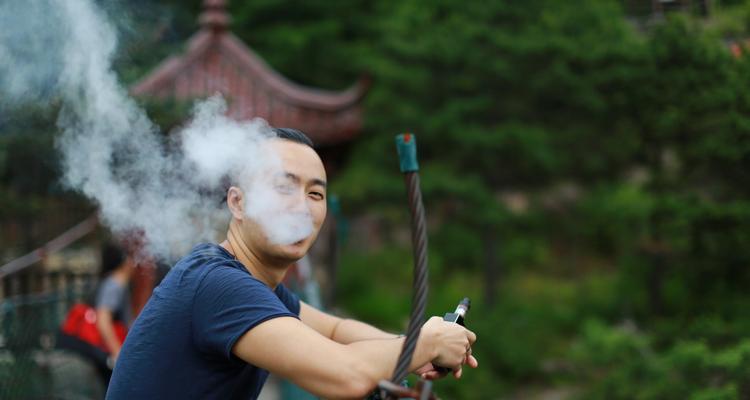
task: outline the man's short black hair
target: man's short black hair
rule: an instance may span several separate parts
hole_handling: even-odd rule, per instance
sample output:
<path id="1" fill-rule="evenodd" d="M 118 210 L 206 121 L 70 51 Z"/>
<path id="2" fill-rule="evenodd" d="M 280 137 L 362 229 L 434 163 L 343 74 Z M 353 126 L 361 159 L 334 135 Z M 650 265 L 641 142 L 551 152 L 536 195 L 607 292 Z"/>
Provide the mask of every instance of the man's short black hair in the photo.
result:
<path id="1" fill-rule="evenodd" d="M 289 128 L 271 128 L 277 137 L 281 139 L 288 140 L 308 146 L 314 149 L 314 144 L 312 140 L 305 134 L 297 129 Z"/>
<path id="2" fill-rule="evenodd" d="M 277 138 L 294 142 L 314 148 L 314 143 L 306 134 L 299 130 L 291 128 L 279 128 L 273 127 L 272 130 Z M 233 184 L 229 176 L 224 176 L 220 185 L 223 190 L 222 197 L 222 204 L 227 201 L 227 192 Z"/>

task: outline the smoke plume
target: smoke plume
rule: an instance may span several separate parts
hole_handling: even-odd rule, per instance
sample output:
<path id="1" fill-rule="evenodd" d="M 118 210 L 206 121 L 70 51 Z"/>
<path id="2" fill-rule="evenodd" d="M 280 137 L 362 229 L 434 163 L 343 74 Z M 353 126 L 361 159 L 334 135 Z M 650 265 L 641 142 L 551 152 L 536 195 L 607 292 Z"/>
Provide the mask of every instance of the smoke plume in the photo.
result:
<path id="1" fill-rule="evenodd" d="M 60 133 L 56 144 L 62 156 L 63 180 L 67 186 L 84 194 L 99 206 L 102 221 L 116 233 L 140 232 L 145 236 L 147 252 L 160 258 L 173 259 L 200 241 L 216 241 L 223 235 L 229 215 L 222 201 L 223 182 L 227 178 L 247 192 L 253 190 L 253 199 L 247 203 L 248 214 L 260 223 L 269 239 L 277 243 L 294 243 L 312 233 L 311 217 L 306 210 L 294 210 L 290 213 L 279 209 L 281 195 L 266 176 L 278 176 L 281 167 L 280 158 L 266 148 L 266 141 L 275 135 L 263 120 L 238 122 L 225 117 L 226 105 L 220 97 L 214 97 L 196 105 L 189 123 L 182 131 L 171 135 L 167 144 L 146 114 L 127 93 L 112 69 L 112 60 L 117 48 L 117 33 L 102 10 L 89 0 L 31 0 L 3 2 L 0 6 L 0 101 L 3 106 L 24 102 L 44 102 L 54 98 L 62 104 L 58 125 Z"/>

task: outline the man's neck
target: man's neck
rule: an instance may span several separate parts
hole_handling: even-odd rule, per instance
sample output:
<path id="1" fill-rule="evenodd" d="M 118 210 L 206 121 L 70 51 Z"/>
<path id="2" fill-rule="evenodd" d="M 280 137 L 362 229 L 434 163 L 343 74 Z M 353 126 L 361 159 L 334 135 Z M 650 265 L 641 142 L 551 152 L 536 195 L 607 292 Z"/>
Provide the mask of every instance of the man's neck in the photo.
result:
<path id="1" fill-rule="evenodd" d="M 266 265 L 260 257 L 248 247 L 239 235 L 237 230 L 230 229 L 226 240 L 219 244 L 228 251 L 256 278 L 268 286 L 273 289 L 282 281 L 289 267 L 290 266 L 282 267 Z"/>

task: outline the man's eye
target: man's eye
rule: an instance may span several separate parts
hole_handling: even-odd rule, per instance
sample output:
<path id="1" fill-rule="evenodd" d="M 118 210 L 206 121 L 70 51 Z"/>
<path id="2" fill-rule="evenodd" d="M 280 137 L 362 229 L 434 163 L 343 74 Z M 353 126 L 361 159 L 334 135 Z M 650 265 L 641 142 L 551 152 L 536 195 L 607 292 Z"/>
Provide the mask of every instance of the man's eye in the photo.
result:
<path id="1" fill-rule="evenodd" d="M 294 185 L 283 184 L 281 185 L 276 185 L 276 190 L 280 193 L 285 194 L 289 194 L 293 193 L 294 189 Z"/>
<path id="2" fill-rule="evenodd" d="M 317 200 L 322 200 L 324 199 L 324 195 L 322 193 L 318 192 L 309 192 L 310 196 Z"/>

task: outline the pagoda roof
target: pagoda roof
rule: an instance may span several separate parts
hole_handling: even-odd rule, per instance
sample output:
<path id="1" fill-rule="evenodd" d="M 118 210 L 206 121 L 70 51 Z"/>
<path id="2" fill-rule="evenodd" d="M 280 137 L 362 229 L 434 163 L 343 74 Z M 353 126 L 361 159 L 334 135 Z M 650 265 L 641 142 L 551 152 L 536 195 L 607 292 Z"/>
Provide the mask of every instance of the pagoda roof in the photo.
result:
<path id="1" fill-rule="evenodd" d="M 346 90 L 336 92 L 303 86 L 289 80 L 274 70 L 260 57 L 227 29 L 230 19 L 227 13 L 225 0 L 204 0 L 204 9 L 199 20 L 201 29 L 189 39 L 187 49 L 184 54 L 172 56 L 161 63 L 148 75 L 131 87 L 131 93 L 136 96 L 163 99 L 188 100 L 208 97 L 220 92 L 228 101 L 228 116 L 243 121 L 260 116 L 273 126 L 295 128 L 306 132 L 317 145 L 330 145 L 350 141 L 360 132 L 362 123 L 362 111 L 361 102 L 369 87 L 369 81 L 363 77 Z"/>

